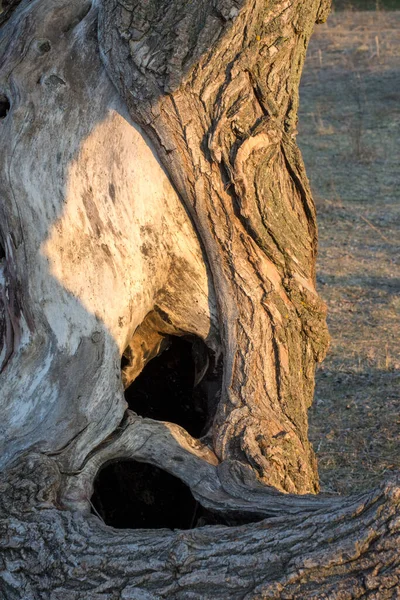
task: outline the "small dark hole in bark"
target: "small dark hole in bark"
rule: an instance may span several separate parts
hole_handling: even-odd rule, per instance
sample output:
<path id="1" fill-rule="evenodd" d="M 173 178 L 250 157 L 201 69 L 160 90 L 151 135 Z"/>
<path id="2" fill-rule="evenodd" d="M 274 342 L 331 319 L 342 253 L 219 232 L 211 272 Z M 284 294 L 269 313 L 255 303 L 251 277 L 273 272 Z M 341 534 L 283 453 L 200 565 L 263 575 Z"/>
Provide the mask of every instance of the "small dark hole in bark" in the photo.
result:
<path id="1" fill-rule="evenodd" d="M 45 78 L 44 83 L 50 88 L 54 89 L 62 87 L 66 85 L 66 82 L 60 77 L 54 74 L 51 74 L 51 75 Z"/>
<path id="2" fill-rule="evenodd" d="M 117 462 L 109 464 L 100 471 L 94 483 L 94 492 L 91 500 L 92 504 L 92 512 L 99 515 L 107 525 L 117 528 L 149 528 L 188 529 L 207 524 L 212 524 L 216 522 L 212 514 L 201 507 L 194 498 L 189 488 L 181 480 L 158 468 L 149 464 L 130 460 Z"/>
<path id="3" fill-rule="evenodd" d="M 49 40 L 45 39 L 42 39 L 37 41 L 37 49 L 39 53 L 43 54 L 48 53 L 51 49 L 51 44 Z"/>
<path id="4" fill-rule="evenodd" d="M 0 241 L 0 261 L 4 260 L 6 256 L 4 247 L 1 243 Z"/>
<path id="5" fill-rule="evenodd" d="M 206 432 L 214 415 L 215 409 L 213 399 L 220 385 L 218 380 L 219 376 L 214 373 L 207 375 L 199 385 L 195 387 L 195 363 L 192 353 L 192 342 L 182 338 L 171 336 L 169 348 L 148 363 L 142 372 L 125 391 L 125 398 L 131 410 L 144 417 L 176 423 L 182 427 L 193 437 L 199 437 Z M 122 368 L 125 366 L 123 358 Z"/>
<path id="6" fill-rule="evenodd" d="M 10 102 L 8 98 L 4 94 L 0 94 L 0 119 L 4 119 L 7 115 L 10 109 Z"/>

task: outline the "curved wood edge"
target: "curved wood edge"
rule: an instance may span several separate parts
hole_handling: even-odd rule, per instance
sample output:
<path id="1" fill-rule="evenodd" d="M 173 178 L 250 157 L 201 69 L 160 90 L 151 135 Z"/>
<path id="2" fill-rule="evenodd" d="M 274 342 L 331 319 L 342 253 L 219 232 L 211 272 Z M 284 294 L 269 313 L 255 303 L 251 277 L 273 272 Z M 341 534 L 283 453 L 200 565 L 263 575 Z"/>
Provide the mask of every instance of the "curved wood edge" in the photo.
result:
<path id="1" fill-rule="evenodd" d="M 285 496 L 285 505 L 271 518 L 241 526 L 207 526 L 187 531 L 153 530 L 115 530 L 105 525 L 95 516 L 56 507 L 62 477 L 53 458 L 31 454 L 22 459 L 0 477 L 0 554 L 1 558 L 0 591 L 3 598 L 31 600 L 41 598 L 76 600 L 83 597 L 98 600 L 118 597 L 122 599 L 151 598 L 345 598 L 396 598 L 400 577 L 400 482 L 398 477 L 384 483 L 374 491 L 350 498 L 315 498 L 314 510 L 301 506 L 302 497 Z M 249 487 L 246 481 L 246 509 L 259 514 L 275 496 L 267 489 L 263 495 L 260 486 Z M 204 473 L 226 469 L 232 474 L 242 473 L 241 467 L 216 467 L 194 453 L 192 461 L 203 462 Z M 147 441 L 140 452 L 147 454 L 155 439 L 166 436 L 153 427 L 153 440 L 150 445 L 151 423 L 146 423 Z M 234 505 L 236 510 L 243 510 L 244 501 L 230 498 L 225 488 L 224 508 Z M 120 440 L 120 448 L 130 445 Z M 286 510 L 291 502 L 295 510 Z M 84 469 L 93 468 L 89 461 Z"/>

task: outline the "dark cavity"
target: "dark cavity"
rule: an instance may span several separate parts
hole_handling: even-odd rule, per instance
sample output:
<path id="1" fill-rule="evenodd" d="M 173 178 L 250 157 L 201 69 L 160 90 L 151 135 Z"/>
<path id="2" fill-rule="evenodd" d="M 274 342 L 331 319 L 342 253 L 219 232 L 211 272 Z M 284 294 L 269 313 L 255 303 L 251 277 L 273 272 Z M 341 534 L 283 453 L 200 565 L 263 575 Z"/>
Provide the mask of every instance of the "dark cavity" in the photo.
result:
<path id="1" fill-rule="evenodd" d="M 168 349 L 164 350 L 159 356 L 151 360 L 137 378 L 125 391 L 125 398 L 131 410 L 144 417 L 156 420 L 172 422 L 181 426 L 191 435 L 197 438 L 205 434 L 211 426 L 217 403 L 217 397 L 221 384 L 222 369 L 216 369 L 211 365 L 201 383 L 195 386 L 196 376 L 196 344 L 191 340 L 178 337 L 170 336 Z"/>
<path id="2" fill-rule="evenodd" d="M 7 96 L 3 94 L 0 94 L 0 119 L 5 119 L 10 109 L 10 102 Z"/>
<path id="3" fill-rule="evenodd" d="M 91 500 L 92 512 L 102 519 L 107 525 L 120 529 L 128 528 L 133 529 L 143 528 L 148 529 L 166 528 L 171 529 L 189 529 L 217 522 L 214 516 L 196 501 L 189 488 L 181 480 L 150 464 L 124 460 L 106 465 L 99 473 L 94 483 L 94 490 Z"/>

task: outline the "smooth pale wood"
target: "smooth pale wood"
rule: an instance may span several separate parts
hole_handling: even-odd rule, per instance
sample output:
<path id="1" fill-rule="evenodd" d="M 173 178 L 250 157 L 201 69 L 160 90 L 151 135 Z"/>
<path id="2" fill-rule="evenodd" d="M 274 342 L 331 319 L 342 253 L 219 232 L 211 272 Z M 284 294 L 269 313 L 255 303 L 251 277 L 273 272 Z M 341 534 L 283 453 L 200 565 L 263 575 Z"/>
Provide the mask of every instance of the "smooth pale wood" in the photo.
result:
<path id="1" fill-rule="evenodd" d="M 165 14 L 151 2 L 117 4 L 59 0 L 24 0 L 0 31 L 0 92 L 11 99 L 11 112 L 1 123 L 0 242 L 6 253 L 0 264 L 0 328 L 1 352 L 0 596 L 8 600 L 93 600 L 173 598 L 396 598 L 399 586 L 399 483 L 397 478 L 369 494 L 348 498 L 280 493 L 316 490 L 316 471 L 307 437 L 306 411 L 312 395 L 314 365 L 326 348 L 324 308 L 315 293 L 314 272 L 316 241 L 315 214 L 302 163 L 294 142 L 298 82 L 306 43 L 315 20 L 323 18 L 329 2 L 199 1 L 196 5 L 176 0 Z M 224 389 L 212 435 L 197 441 L 176 424 L 146 420 L 124 409 L 123 389 L 145 365 L 144 347 L 151 357 L 160 350 L 164 334 L 196 334 L 214 354 L 224 351 Z M 125 458 L 149 462 L 183 479 L 198 500 L 224 524 L 188 531 L 114 530 L 89 513 L 94 477 L 106 462 Z M 152 138 L 150 142 L 128 113 L 126 103 Z M 120 360 L 126 347 L 131 361 L 121 377 Z M 100 47 L 97 34 L 97 6 L 102 9 Z M 267 69 L 272 75 L 270 91 L 261 85 Z"/>
<path id="2" fill-rule="evenodd" d="M 54 452 L 69 444 L 67 461 L 70 468 L 76 468 L 91 449 L 114 430 L 123 417 L 125 406 L 120 371 L 121 355 L 148 314 L 157 309 L 160 316 L 156 331 L 196 334 L 211 347 L 218 348 L 215 302 L 200 244 L 190 220 L 144 133 L 134 125 L 100 61 L 96 36 L 96 13 L 93 9 L 82 21 L 77 20 L 88 12 L 89 4 L 48 1 L 30 3 L 13 16 L 3 31 L 0 87 L 11 100 L 11 110 L 0 126 L 2 149 L 0 157 L 1 201 L 1 241 L 7 255 L 1 264 L 1 290 L 5 315 L 1 351 L 1 466 L 28 447 Z M 139 345 L 135 352 L 140 371 L 145 362 Z"/>

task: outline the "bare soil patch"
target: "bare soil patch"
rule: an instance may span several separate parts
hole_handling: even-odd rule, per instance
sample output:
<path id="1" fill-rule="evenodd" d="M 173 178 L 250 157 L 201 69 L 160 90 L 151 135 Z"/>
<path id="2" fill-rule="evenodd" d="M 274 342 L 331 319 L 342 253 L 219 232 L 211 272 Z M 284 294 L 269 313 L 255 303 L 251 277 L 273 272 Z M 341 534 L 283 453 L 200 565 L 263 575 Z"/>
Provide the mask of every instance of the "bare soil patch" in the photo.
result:
<path id="1" fill-rule="evenodd" d="M 299 140 L 318 208 L 320 245 L 318 271 L 318 290 L 329 306 L 328 322 L 332 338 L 330 352 L 318 370 L 315 401 L 310 413 L 310 435 L 318 456 L 322 491 L 334 493 L 348 493 L 371 487 L 388 472 L 400 468 L 400 149 L 400 12 L 345 12 L 332 14 L 327 24 L 317 27 L 309 49 L 301 90 Z"/>

